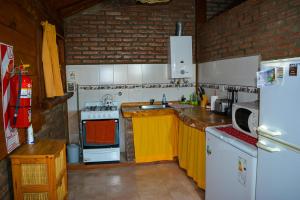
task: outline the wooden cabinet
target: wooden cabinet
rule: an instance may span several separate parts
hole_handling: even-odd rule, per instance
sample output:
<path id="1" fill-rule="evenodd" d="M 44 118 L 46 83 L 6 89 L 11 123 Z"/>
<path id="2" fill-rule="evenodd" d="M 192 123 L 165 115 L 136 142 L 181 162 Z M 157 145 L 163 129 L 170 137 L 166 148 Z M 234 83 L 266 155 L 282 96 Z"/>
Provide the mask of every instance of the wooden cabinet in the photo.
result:
<path id="1" fill-rule="evenodd" d="M 14 198 L 20 200 L 58 200 L 67 199 L 67 181 L 66 158 L 66 146 L 64 142 L 55 140 L 42 140 L 32 145 L 25 144 L 18 149 L 10 156 L 11 158 L 12 170 L 13 178 Z"/>

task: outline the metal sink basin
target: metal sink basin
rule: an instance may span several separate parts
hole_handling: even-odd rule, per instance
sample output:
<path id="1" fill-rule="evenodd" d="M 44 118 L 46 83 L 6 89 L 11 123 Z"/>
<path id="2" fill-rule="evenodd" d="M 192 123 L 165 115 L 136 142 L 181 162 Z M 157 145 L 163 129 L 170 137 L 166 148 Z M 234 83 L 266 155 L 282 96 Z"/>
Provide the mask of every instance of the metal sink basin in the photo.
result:
<path id="1" fill-rule="evenodd" d="M 143 110 L 156 109 L 163 109 L 168 107 L 165 105 L 143 105 L 138 107 Z"/>

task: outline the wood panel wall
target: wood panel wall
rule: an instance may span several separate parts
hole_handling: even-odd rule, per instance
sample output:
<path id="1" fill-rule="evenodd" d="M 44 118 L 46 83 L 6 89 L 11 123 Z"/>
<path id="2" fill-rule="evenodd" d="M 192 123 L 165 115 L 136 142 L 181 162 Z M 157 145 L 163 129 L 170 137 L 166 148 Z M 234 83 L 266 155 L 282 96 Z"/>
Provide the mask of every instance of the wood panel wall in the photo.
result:
<path id="1" fill-rule="evenodd" d="M 35 133 L 36 132 L 41 129 L 42 125 L 45 123 L 42 116 L 42 112 L 46 109 L 42 107 L 45 96 L 44 81 L 43 76 L 41 54 L 43 29 L 40 24 L 42 20 L 47 20 L 51 23 L 56 25 L 57 32 L 61 35 L 63 35 L 63 24 L 57 13 L 44 3 L 47 1 L 31 0 L 0 0 L 0 42 L 2 42 L 13 46 L 14 48 L 15 65 L 19 65 L 22 62 L 31 65 L 29 72 L 33 82 L 32 101 L 32 121 Z M 1 120 L 0 131 L 0 159 L 6 156 L 4 142 L 4 133 Z M 24 142 L 25 134 L 25 130 L 20 130 L 21 142 Z M 2 113 L 2 105 L 0 109 Z"/>

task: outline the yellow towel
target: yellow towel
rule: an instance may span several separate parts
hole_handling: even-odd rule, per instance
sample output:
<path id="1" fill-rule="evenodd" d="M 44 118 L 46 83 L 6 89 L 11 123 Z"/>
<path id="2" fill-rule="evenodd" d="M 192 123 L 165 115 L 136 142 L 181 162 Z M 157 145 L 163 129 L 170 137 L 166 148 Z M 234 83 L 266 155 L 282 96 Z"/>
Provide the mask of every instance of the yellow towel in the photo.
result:
<path id="1" fill-rule="evenodd" d="M 45 84 L 46 92 L 46 96 L 48 97 L 63 96 L 64 94 L 63 90 L 60 70 L 59 63 L 58 54 L 58 50 L 56 40 L 56 31 L 55 26 L 50 24 L 46 21 L 41 23 L 43 24 L 42 25 L 44 30 L 43 34 L 42 55 L 43 67 Z"/>

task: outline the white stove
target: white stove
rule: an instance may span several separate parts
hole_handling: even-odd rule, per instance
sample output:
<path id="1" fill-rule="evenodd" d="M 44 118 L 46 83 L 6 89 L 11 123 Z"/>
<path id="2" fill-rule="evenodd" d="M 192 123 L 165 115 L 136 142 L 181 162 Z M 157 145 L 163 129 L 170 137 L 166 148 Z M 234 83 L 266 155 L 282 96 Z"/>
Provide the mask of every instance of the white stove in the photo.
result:
<path id="1" fill-rule="evenodd" d="M 119 119 L 119 111 L 117 103 L 113 104 L 115 105 L 109 106 L 101 105 L 101 103 L 87 103 L 85 107 L 81 110 L 81 120 L 85 120 L 104 119 Z"/>
<path id="2" fill-rule="evenodd" d="M 81 121 L 81 137 L 83 153 L 83 163 L 102 162 L 111 162 L 120 161 L 119 131 L 119 104 L 115 102 L 109 104 L 98 102 L 93 102 L 91 103 L 87 103 L 81 111 L 80 115 Z M 91 142 L 89 137 L 94 134 L 94 135 L 103 134 L 105 135 L 110 134 L 114 134 L 114 142 L 110 143 L 99 143 L 99 141 Z M 89 133 L 86 125 L 91 122 L 94 123 L 104 124 L 107 122 L 113 123 L 114 128 L 114 132 L 112 131 L 107 132 L 102 130 L 106 130 L 96 125 L 93 128 L 93 132 Z M 94 138 L 100 138 L 98 136 Z"/>

